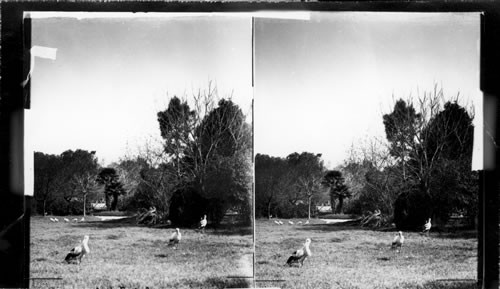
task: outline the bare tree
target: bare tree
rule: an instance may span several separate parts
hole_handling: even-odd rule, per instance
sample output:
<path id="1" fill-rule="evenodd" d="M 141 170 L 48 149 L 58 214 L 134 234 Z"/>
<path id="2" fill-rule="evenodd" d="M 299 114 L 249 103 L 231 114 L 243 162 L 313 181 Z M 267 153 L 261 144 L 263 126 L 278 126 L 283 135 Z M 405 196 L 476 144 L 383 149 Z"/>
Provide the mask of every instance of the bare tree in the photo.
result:
<path id="1" fill-rule="evenodd" d="M 305 196 L 307 200 L 308 208 L 308 219 L 312 218 L 311 217 L 311 205 L 313 197 L 314 197 L 323 192 L 321 182 L 322 184 L 322 177 L 319 175 L 314 175 L 310 176 L 302 176 L 297 180 L 297 184 L 299 191 L 303 193 Z"/>
<path id="2" fill-rule="evenodd" d="M 417 180 L 423 192 L 431 196 L 429 189 L 432 175 L 436 167 L 451 139 L 456 143 L 466 145 L 471 138 L 471 134 L 464 125 L 472 121 L 473 111 L 463 114 L 448 115 L 443 113 L 443 108 L 453 102 L 445 102 L 443 89 L 435 85 L 433 92 L 425 92 L 414 99 L 409 98 L 405 101 L 397 101 L 393 113 L 384 115 L 384 123 L 386 127 L 386 132 L 390 147 L 389 148 L 390 154 L 396 158 L 402 167 L 402 177 L 404 182 L 410 177 Z M 403 103 L 407 106 L 404 108 L 398 105 Z M 459 95 L 456 96 L 455 103 L 459 100 Z"/>
<path id="3" fill-rule="evenodd" d="M 86 210 L 87 198 L 89 195 L 94 195 L 97 191 L 99 186 L 96 181 L 96 174 L 88 172 L 84 172 L 80 174 L 73 175 L 72 180 L 71 180 L 75 189 L 75 191 L 79 197 L 82 197 L 83 201 L 83 215 L 86 216 Z"/>
<path id="4" fill-rule="evenodd" d="M 172 98 L 167 109 L 158 113 L 158 119 L 162 136 L 164 140 L 164 151 L 168 161 L 172 164 L 175 187 L 184 189 L 193 188 L 204 198 L 224 200 L 235 199 L 233 194 L 250 194 L 249 179 L 251 168 L 251 126 L 245 122 L 245 116 L 239 107 L 229 99 L 219 99 L 217 87 L 209 82 L 207 90 L 200 90 L 192 96 L 192 110 L 187 100 L 181 100 L 176 97 Z M 222 173 L 228 172 L 229 166 L 235 174 L 224 182 L 217 183 L 217 179 L 229 177 Z"/>

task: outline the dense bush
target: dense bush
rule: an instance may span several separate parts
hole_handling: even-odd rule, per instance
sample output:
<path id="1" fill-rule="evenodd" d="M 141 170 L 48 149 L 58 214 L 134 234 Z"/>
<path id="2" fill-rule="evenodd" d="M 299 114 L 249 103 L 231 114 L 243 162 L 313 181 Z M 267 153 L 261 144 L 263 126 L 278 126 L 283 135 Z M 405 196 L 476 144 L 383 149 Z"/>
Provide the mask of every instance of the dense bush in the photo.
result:
<path id="1" fill-rule="evenodd" d="M 401 193 L 396 200 L 394 206 L 394 222 L 399 230 L 416 230 L 421 229 L 425 222 L 432 214 L 432 203 L 431 198 L 416 187 L 412 187 Z"/>

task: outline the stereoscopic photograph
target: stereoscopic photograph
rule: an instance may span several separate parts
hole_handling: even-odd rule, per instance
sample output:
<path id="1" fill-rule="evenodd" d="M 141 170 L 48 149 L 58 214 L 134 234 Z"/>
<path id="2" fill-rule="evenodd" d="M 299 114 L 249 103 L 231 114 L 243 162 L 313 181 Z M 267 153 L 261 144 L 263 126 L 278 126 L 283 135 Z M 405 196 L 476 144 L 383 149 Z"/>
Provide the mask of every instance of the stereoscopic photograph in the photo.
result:
<path id="1" fill-rule="evenodd" d="M 35 288 L 208 288 L 245 287 L 253 274 L 253 243 L 252 84 L 252 17 L 225 14 L 113 13 L 66 13 L 34 12 L 27 15 L 31 20 L 31 67 L 27 82 L 31 87 L 31 106 L 25 117 L 25 140 L 28 168 L 31 160 L 33 200 L 32 205 L 30 255 L 30 287 Z"/>
<path id="2" fill-rule="evenodd" d="M 26 12 L 30 46 L 30 69 L 22 85 L 30 89 L 30 108 L 25 113 L 25 191 L 32 197 L 29 277 L 31 288 L 360 288 L 456 288 L 476 288 L 478 272 L 479 172 L 482 168 L 483 130 L 491 130 L 483 121 L 483 95 L 480 89 L 480 13 L 340 12 L 277 11 L 270 13 L 162 13 Z"/>
<path id="3" fill-rule="evenodd" d="M 473 13 L 311 12 L 309 19 L 256 19 L 254 24 L 255 82 L 255 196 L 256 226 L 255 277 L 260 287 L 298 288 L 475 288 L 477 274 L 478 168 L 473 165 L 473 150 L 481 139 L 475 139 L 474 128 L 482 128 L 479 75 L 480 14 Z"/>

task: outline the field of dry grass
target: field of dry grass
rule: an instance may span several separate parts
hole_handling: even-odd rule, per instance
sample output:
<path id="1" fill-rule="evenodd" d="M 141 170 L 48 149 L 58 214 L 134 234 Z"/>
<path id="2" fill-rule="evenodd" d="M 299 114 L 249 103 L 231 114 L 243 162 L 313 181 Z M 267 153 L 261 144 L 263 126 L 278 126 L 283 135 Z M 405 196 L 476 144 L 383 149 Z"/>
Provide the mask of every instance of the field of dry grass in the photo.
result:
<path id="1" fill-rule="evenodd" d="M 398 254 L 389 247 L 396 232 L 376 231 L 338 224 L 328 224 L 320 220 L 312 220 L 309 225 L 289 225 L 286 219 L 284 225 L 279 226 L 272 221 L 266 219 L 256 221 L 256 262 L 255 267 L 256 285 L 262 287 L 299 288 L 361 288 L 418 288 L 425 289 L 452 288 L 456 289 L 475 288 L 475 280 L 477 276 L 477 241 L 475 233 L 471 231 L 452 234 L 432 232 L 429 237 L 413 232 L 403 232 L 406 239 L 402 252 Z M 283 266 L 292 252 L 300 247 L 306 238 L 312 238 L 311 248 L 312 256 L 306 260 L 302 268 Z"/>
<path id="2" fill-rule="evenodd" d="M 30 268 L 31 288 L 152 288 L 210 288 L 245 287 L 248 279 L 238 278 L 252 276 L 252 266 L 253 238 L 251 230 L 235 230 L 221 229 L 215 231 L 209 228 L 204 235 L 192 229 L 181 229 L 183 236 L 181 244 L 175 249 L 167 244 L 173 228 L 150 228 L 136 225 L 128 220 L 102 221 L 95 217 L 87 217 L 84 222 L 52 223 L 48 217 L 32 217 L 31 225 Z M 91 253 L 83 259 L 80 265 L 68 264 L 63 261 L 69 250 L 79 243 L 85 234 L 90 236 L 89 246 Z"/>

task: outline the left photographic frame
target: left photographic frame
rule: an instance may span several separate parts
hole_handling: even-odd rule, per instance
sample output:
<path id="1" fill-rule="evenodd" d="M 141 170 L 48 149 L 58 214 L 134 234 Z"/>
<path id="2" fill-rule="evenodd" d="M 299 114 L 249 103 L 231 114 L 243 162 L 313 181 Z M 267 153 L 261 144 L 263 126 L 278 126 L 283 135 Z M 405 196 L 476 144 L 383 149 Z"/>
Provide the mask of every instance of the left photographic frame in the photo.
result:
<path id="1" fill-rule="evenodd" d="M 30 60 L 24 71 L 22 85 L 29 88 L 28 109 L 24 111 L 24 139 L 25 193 L 30 196 L 30 225 L 29 286 L 35 288 L 51 286 L 67 288 L 201 288 L 248 287 L 253 276 L 252 143 L 252 19 L 249 15 L 192 13 L 62 12 L 29 12 L 24 12 L 26 53 Z"/>

